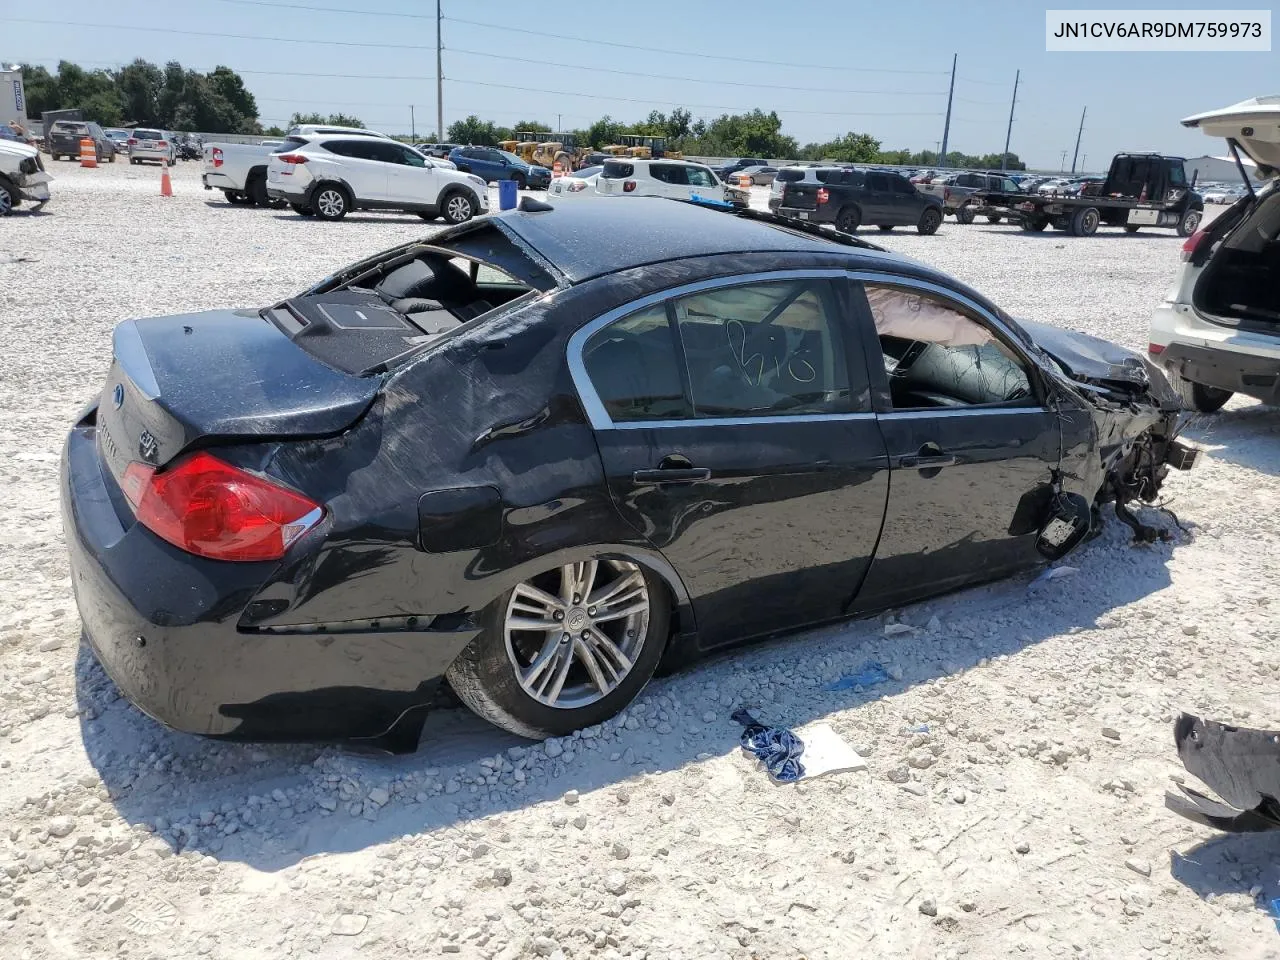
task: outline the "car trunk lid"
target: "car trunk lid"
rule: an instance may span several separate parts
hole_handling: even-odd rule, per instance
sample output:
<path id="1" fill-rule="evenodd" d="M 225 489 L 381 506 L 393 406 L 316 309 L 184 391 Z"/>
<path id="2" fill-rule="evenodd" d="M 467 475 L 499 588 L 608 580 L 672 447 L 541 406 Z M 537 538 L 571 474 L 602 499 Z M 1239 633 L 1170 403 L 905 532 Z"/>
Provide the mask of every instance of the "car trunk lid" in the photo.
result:
<path id="1" fill-rule="evenodd" d="M 162 467 L 187 450 L 217 442 L 331 435 L 341 431 L 361 416 L 373 400 L 382 380 L 343 373 L 312 357 L 273 324 L 250 311 L 213 311 L 205 313 L 126 321 L 115 329 L 113 360 L 100 398 L 97 418 L 99 454 L 118 483 L 131 462 Z"/>
<path id="2" fill-rule="evenodd" d="M 782 206 L 803 210 L 816 210 L 818 206 L 818 192 L 821 186 L 820 184 L 804 182 L 795 182 L 786 184 L 781 197 Z"/>
<path id="3" fill-rule="evenodd" d="M 1249 99 L 1230 106 L 1187 117 L 1181 121 L 1184 126 L 1200 129 L 1208 136 L 1224 138 L 1235 142 L 1258 167 L 1258 172 L 1265 176 L 1273 176 L 1280 167 L 1280 94 Z"/>

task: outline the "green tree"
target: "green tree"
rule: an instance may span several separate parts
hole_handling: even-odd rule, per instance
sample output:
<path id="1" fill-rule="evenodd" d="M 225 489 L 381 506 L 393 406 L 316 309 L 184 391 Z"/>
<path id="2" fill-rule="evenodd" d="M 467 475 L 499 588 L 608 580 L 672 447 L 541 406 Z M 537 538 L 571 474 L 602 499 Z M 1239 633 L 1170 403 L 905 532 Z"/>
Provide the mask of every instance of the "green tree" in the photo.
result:
<path id="1" fill-rule="evenodd" d="M 689 110 L 678 107 L 667 116 L 665 122 L 665 135 L 672 140 L 679 140 L 689 136 L 691 132 L 691 124 L 692 116 Z"/>
<path id="2" fill-rule="evenodd" d="M 840 139 L 823 143 L 808 143 L 800 152 L 803 159 L 827 159 L 849 163 L 862 163 L 885 162 L 881 160 L 880 141 L 869 135 L 850 131 Z"/>
<path id="3" fill-rule="evenodd" d="M 137 125 L 149 127 L 162 125 L 159 110 L 159 97 L 164 85 L 164 75 L 157 66 L 139 57 L 116 73 L 116 85 L 120 95 L 125 121 Z"/>
<path id="4" fill-rule="evenodd" d="M 511 131 L 506 128 L 496 126 L 492 121 L 481 121 L 479 117 L 473 114 L 462 120 L 450 124 L 448 128 L 448 140 L 455 143 L 494 146 L 503 140 L 510 139 Z"/>
<path id="5" fill-rule="evenodd" d="M 625 134 L 625 126 L 621 123 L 612 119 L 609 115 L 605 115 L 589 127 L 586 133 L 587 144 L 592 148 L 599 149 L 608 145 L 617 143 L 619 137 Z"/>
<path id="6" fill-rule="evenodd" d="M 333 113 L 325 115 L 318 112 L 304 113 L 295 112 L 292 116 L 290 122 L 291 127 L 302 124 L 324 124 L 336 126 L 363 128 L 364 126 L 360 118 L 339 113 Z"/>
<path id="7" fill-rule="evenodd" d="M 548 124 L 540 121 L 521 121 L 514 125 L 512 129 L 518 136 L 520 132 L 543 133 L 550 133 L 555 129 Z"/>

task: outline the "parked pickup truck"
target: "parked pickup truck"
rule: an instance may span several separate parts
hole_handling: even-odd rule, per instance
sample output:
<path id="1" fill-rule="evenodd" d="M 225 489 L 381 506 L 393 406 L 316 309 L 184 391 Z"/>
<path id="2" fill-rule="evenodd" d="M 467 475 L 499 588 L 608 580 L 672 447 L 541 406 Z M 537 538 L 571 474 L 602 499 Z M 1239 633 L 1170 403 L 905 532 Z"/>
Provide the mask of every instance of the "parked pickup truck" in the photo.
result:
<path id="1" fill-rule="evenodd" d="M 1123 153 L 1113 158 L 1107 178 L 1100 184 L 1089 184 L 1076 196 L 997 192 L 978 194 L 973 200 L 986 204 L 987 209 L 1020 219 L 1025 231 L 1043 231 L 1048 225 L 1076 236 L 1092 236 L 1101 225 L 1121 227 L 1133 234 L 1143 227 L 1170 228 L 1185 237 L 1195 233 L 1203 216 L 1203 200 L 1186 177 L 1183 158 L 1150 153 Z"/>
<path id="2" fill-rule="evenodd" d="M 288 149 L 292 143 L 275 141 L 262 144 L 243 144 L 218 142 L 205 144 L 203 151 L 204 165 L 202 180 L 206 190 L 221 189 L 229 202 L 233 204 L 267 206 L 279 203 L 267 197 L 267 165 L 272 154 Z"/>
<path id="3" fill-rule="evenodd" d="M 0 216 L 6 216 L 24 201 L 32 202 L 37 210 L 50 199 L 48 183 L 53 179 L 44 169 L 37 149 L 26 144 L 0 139 Z"/>
<path id="4" fill-rule="evenodd" d="M 981 204 L 972 200 L 979 192 L 992 192 L 1012 194 L 1021 192 L 1016 182 L 1005 175 L 962 172 L 951 177 L 939 178 L 927 183 L 915 184 L 920 192 L 937 198 L 942 202 L 945 214 L 955 216 L 959 223 L 970 224 L 981 211 L 991 223 L 999 223 L 1004 216 L 1003 212 L 985 210 Z"/>

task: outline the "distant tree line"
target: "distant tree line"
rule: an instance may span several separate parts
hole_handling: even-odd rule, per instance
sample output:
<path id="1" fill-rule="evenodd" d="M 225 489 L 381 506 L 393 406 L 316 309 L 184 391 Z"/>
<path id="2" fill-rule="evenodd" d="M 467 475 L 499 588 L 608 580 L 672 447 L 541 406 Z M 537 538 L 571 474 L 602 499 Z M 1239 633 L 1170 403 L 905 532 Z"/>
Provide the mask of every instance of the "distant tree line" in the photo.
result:
<path id="1" fill-rule="evenodd" d="M 53 73 L 43 66 L 25 64 L 21 66 L 29 116 L 38 117 L 46 110 L 81 108 L 87 118 L 106 126 L 129 125 L 187 131 L 248 134 L 262 133 L 256 101 L 237 72 L 221 65 L 207 73 L 186 69 L 174 60 L 161 67 L 140 58 L 118 70 L 89 70 L 68 61 L 61 61 Z"/>
<path id="2" fill-rule="evenodd" d="M 781 121 L 776 112 L 757 110 L 741 114 L 725 114 L 710 121 L 694 120 L 688 110 L 679 107 L 668 114 L 653 110 L 644 121 L 625 123 L 606 115 L 586 128 L 563 131 L 580 145 L 600 149 L 627 135 L 665 136 L 667 149 L 700 156 L 750 156 L 843 162 L 927 166 L 939 166 L 939 154 L 933 151 L 883 150 L 880 140 L 866 133 L 849 132 L 836 140 L 800 145 L 794 138 L 781 132 Z M 518 131 L 553 132 L 551 125 L 538 121 L 523 121 L 513 127 L 498 126 L 473 114 L 448 126 L 449 142 L 491 146 L 505 140 L 517 139 Z M 945 166 L 996 169 L 1001 168 L 1001 154 L 970 155 L 949 150 Z M 1005 165 L 1008 170 L 1023 170 L 1027 166 L 1011 152 Z"/>

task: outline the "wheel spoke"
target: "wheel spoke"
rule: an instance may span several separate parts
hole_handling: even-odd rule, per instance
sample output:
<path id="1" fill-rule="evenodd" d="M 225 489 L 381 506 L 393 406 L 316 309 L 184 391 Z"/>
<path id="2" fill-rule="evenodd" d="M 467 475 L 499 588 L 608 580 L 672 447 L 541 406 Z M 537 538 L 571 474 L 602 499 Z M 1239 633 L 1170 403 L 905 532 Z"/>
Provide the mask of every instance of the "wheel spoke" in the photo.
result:
<path id="1" fill-rule="evenodd" d="M 507 621 L 508 629 L 513 630 L 536 631 L 563 631 L 563 623 L 550 619 L 542 619 L 526 617 L 510 616 Z"/>
<path id="2" fill-rule="evenodd" d="M 515 598 L 512 604 L 512 611 L 519 609 L 524 612 L 550 617 L 558 610 L 563 610 L 564 606 L 558 598 L 528 583 L 521 583 L 514 588 Z"/>
<path id="3" fill-rule="evenodd" d="M 607 680 L 602 669 L 602 665 L 588 643 L 580 637 L 574 640 L 574 653 L 583 664 L 593 683 L 601 695 L 607 694 L 613 687 L 616 677 L 614 683 Z"/>
<path id="4" fill-rule="evenodd" d="M 601 631 L 593 629 L 588 632 L 588 639 L 608 657 L 604 662 L 615 675 L 615 681 L 632 668 L 632 662 L 628 656 L 620 650 L 608 636 Z"/>
<path id="5" fill-rule="evenodd" d="M 610 604 L 621 593 L 643 586 L 643 578 L 639 570 L 635 570 L 598 589 L 592 594 L 588 596 L 587 605 L 597 607 Z"/>
<path id="6" fill-rule="evenodd" d="M 529 689 L 543 672 L 552 664 L 560 647 L 559 638 L 552 637 L 547 640 L 537 656 L 523 673 L 521 678 L 523 687 Z"/>
<path id="7" fill-rule="evenodd" d="M 574 657 L 572 645 L 564 645 L 559 647 L 560 652 L 560 659 L 552 676 L 550 687 L 545 693 L 545 698 L 548 703 L 553 704 L 558 700 L 562 691 L 570 669 L 574 661 Z"/>
<path id="8" fill-rule="evenodd" d="M 624 605 L 612 606 L 598 611 L 593 620 L 596 624 L 620 619 L 644 612 L 649 608 L 647 598 L 642 597 Z"/>

